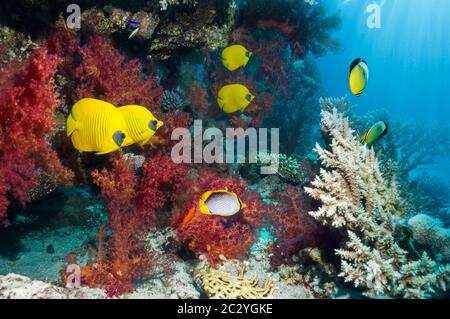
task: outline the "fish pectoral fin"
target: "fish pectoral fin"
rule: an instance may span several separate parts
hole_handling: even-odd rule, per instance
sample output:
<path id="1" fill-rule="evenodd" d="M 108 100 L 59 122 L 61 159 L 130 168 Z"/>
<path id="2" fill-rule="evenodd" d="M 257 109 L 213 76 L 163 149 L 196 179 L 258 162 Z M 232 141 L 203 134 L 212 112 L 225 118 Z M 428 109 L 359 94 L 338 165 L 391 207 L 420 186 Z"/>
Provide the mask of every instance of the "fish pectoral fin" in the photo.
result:
<path id="1" fill-rule="evenodd" d="M 83 146 L 79 138 L 79 134 L 75 133 L 77 132 L 72 132 L 72 134 L 70 136 L 71 142 L 72 140 L 72 144 L 77 150 L 81 151 L 83 150 Z"/>
<path id="2" fill-rule="evenodd" d="M 74 132 L 77 128 L 77 123 L 75 118 L 71 113 L 67 119 L 66 124 L 66 132 L 68 137 L 70 137 Z"/>

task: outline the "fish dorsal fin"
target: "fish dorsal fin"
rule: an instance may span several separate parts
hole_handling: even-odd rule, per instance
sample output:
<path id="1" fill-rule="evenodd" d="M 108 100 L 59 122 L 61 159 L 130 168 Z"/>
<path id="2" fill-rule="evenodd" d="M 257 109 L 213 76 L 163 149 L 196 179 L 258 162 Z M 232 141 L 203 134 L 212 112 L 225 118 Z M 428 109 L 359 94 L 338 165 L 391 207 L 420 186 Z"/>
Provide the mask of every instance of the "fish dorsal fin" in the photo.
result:
<path id="1" fill-rule="evenodd" d="M 352 63 L 350 67 L 349 73 L 351 74 L 352 70 L 361 62 L 361 58 L 356 58 L 358 59 L 355 59 Z"/>
<path id="2" fill-rule="evenodd" d="M 362 68 L 365 75 L 366 81 L 370 80 L 369 79 L 369 69 L 367 64 L 365 60 L 362 60 L 360 64 L 361 64 L 361 68 Z"/>

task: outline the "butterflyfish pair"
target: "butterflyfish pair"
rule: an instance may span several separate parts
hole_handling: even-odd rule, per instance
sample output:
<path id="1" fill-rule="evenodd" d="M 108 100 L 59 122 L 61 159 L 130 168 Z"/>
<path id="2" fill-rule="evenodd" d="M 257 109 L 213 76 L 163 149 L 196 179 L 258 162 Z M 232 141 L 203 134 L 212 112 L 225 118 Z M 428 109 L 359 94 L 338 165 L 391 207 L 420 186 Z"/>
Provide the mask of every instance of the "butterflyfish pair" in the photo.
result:
<path id="1" fill-rule="evenodd" d="M 117 108 L 110 103 L 92 98 L 85 98 L 75 103 L 67 119 L 66 126 L 66 132 L 74 147 L 81 152 L 94 152 L 98 155 L 106 154 L 116 151 L 120 148 L 134 144 L 138 144 L 143 145 L 148 142 L 155 133 L 164 124 L 157 120 L 149 110 L 144 107 L 136 105 L 130 105 Z"/>
<path id="2" fill-rule="evenodd" d="M 218 93 L 217 100 L 219 106 L 224 112 L 228 114 L 240 111 L 244 111 L 247 106 L 252 102 L 255 97 L 247 88 L 247 87 L 241 84 L 230 84 L 222 87 Z M 248 49 L 241 45 L 235 44 L 237 45 L 232 45 L 226 48 L 222 51 L 222 63 L 228 70 L 233 71 L 246 66 L 251 58 L 252 54 Z"/>

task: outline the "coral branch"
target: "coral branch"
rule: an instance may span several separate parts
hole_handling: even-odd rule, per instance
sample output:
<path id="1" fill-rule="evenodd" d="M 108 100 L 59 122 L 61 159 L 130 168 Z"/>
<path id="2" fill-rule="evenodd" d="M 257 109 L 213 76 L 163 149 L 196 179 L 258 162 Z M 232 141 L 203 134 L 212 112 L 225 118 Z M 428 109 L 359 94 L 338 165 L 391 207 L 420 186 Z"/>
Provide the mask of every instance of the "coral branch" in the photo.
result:
<path id="1" fill-rule="evenodd" d="M 412 260 L 406 251 L 398 245 L 393 234 L 395 225 L 394 218 L 397 212 L 402 209 L 402 202 L 398 195 L 395 184 L 386 180 L 380 172 L 380 165 L 373 150 L 360 143 L 354 135 L 346 119 L 333 108 L 332 112 L 322 111 L 322 130 L 331 137 L 330 151 L 317 145 L 316 150 L 324 168 L 313 182 L 311 187 L 305 187 L 306 192 L 322 204 L 317 210 L 309 212 L 312 216 L 323 223 L 336 228 L 346 229 L 348 233 L 347 249 L 337 249 L 335 253 L 341 257 L 341 271 L 340 276 L 357 287 L 362 287 L 369 296 L 384 294 L 409 298 L 425 298 L 439 289 L 445 289 L 445 283 L 450 281 L 450 266 L 441 266 L 432 260 L 424 253 L 419 261 Z"/>

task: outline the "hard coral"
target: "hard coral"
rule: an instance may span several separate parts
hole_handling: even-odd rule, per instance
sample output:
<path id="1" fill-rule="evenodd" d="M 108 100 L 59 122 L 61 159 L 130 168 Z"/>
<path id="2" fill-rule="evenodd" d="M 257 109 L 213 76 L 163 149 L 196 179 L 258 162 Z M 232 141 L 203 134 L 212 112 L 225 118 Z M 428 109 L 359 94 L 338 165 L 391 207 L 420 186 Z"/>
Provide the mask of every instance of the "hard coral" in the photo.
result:
<path id="1" fill-rule="evenodd" d="M 10 70 L 2 75 L 0 94 L 0 185 L 0 223 L 7 224 L 6 211 L 12 197 L 22 205 L 30 201 L 30 191 L 39 184 L 39 180 L 42 176 L 57 183 L 67 182 L 71 177 L 71 173 L 63 167 L 55 151 L 51 149 L 47 140 L 47 135 L 56 125 L 54 114 L 55 109 L 58 104 L 53 78 L 57 66 L 60 61 L 56 56 L 48 54 L 45 50 L 35 50 L 30 60 L 29 64 L 18 72 Z"/>
<path id="2" fill-rule="evenodd" d="M 429 247 L 433 250 L 435 254 L 439 254 L 442 255 L 443 259 L 447 261 L 450 259 L 450 228 L 444 228 L 441 220 L 437 219 L 425 214 L 418 214 L 408 220 L 408 224 L 412 229 L 414 241 L 420 245 Z"/>
<path id="3" fill-rule="evenodd" d="M 407 251 L 401 248 L 394 235 L 396 210 L 402 209 L 402 203 L 395 184 L 385 179 L 380 170 L 380 164 L 373 149 L 369 149 L 355 137 L 347 120 L 333 108 L 332 112 L 322 111 L 322 131 L 331 137 L 330 151 L 317 145 L 316 150 L 324 167 L 312 183 L 312 187 L 306 187 L 305 191 L 315 199 L 321 202 L 321 207 L 310 212 L 314 218 L 335 228 L 347 230 L 348 238 L 345 248 L 337 249 L 336 253 L 341 259 L 341 272 L 339 276 L 363 289 L 365 294 L 371 296 L 383 294 L 411 298 L 425 298 L 445 289 L 450 280 L 450 266 L 441 265 L 433 260 L 424 252 L 419 260 L 412 260 Z"/>
<path id="4" fill-rule="evenodd" d="M 180 209 L 179 213 L 174 217 L 173 227 L 176 228 L 181 239 L 187 241 L 188 248 L 198 255 L 205 254 L 208 259 L 213 265 L 217 265 L 221 256 L 228 258 L 235 258 L 244 257 L 257 238 L 257 228 L 261 227 L 263 218 L 268 215 L 268 208 L 261 201 L 258 194 L 252 191 L 247 190 L 247 186 L 244 181 L 236 178 L 221 178 L 213 173 L 208 172 L 204 172 L 192 181 L 190 192 L 183 198 L 183 202 L 188 204 L 188 206 L 177 205 Z M 231 217 L 209 216 L 201 214 L 198 210 L 198 201 L 203 193 L 210 190 L 217 190 L 220 189 L 227 189 L 237 194 L 248 206 L 236 215 Z M 185 216 L 190 209 L 195 209 L 195 214 L 191 221 L 187 223 L 182 223 Z"/>
<path id="5" fill-rule="evenodd" d="M 195 270 L 195 277 L 196 281 L 205 291 L 210 298 L 217 299 L 252 299 L 271 298 L 273 297 L 274 287 L 271 276 L 261 285 L 260 280 L 257 276 L 250 278 L 245 275 L 247 264 L 238 262 L 239 274 L 236 275 L 232 273 L 210 267 L 207 263 L 204 262 L 199 264 Z M 232 260 L 227 263 L 232 263 Z"/>

